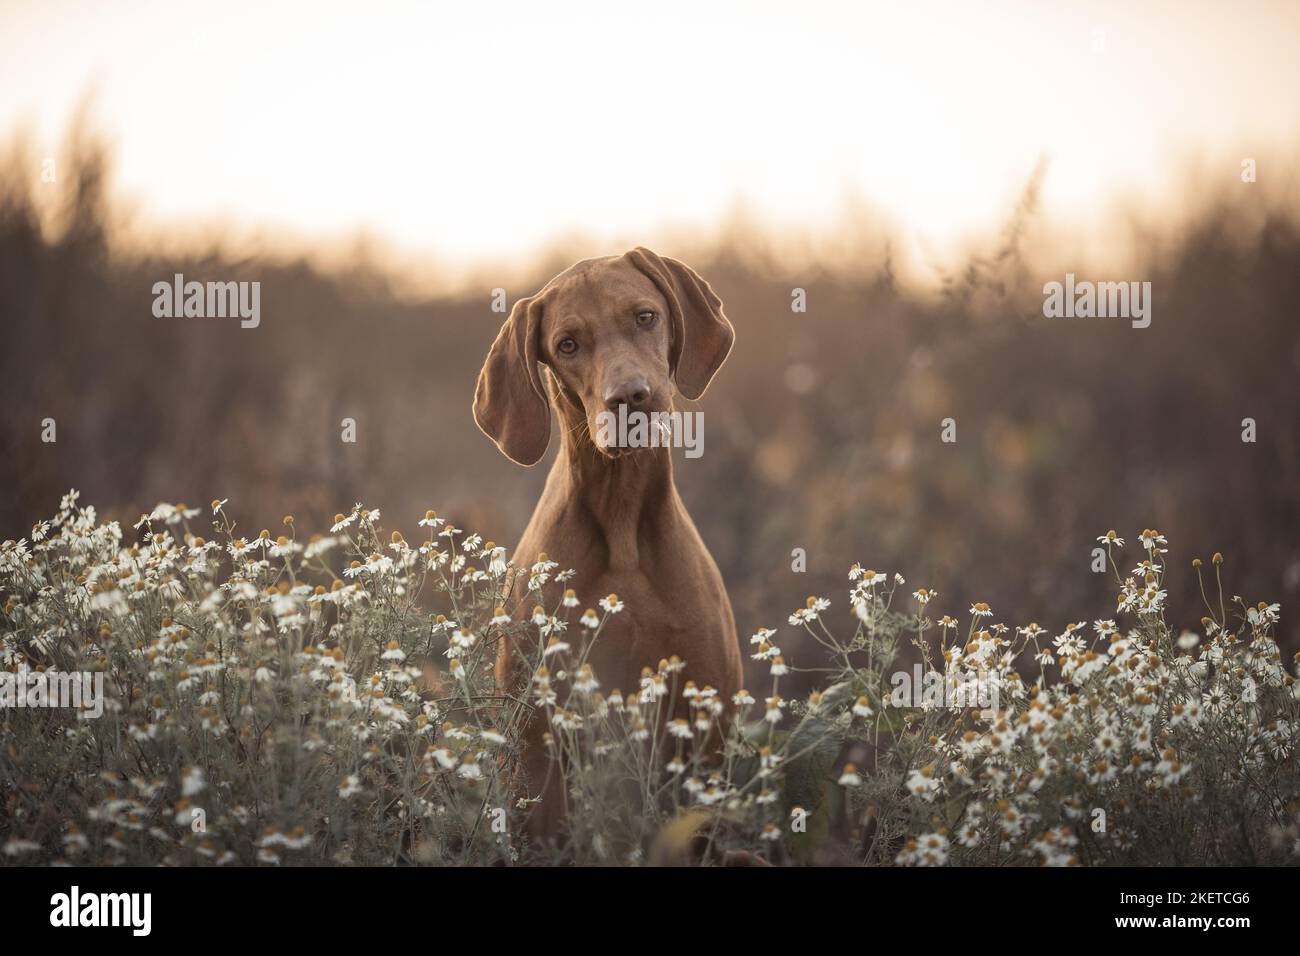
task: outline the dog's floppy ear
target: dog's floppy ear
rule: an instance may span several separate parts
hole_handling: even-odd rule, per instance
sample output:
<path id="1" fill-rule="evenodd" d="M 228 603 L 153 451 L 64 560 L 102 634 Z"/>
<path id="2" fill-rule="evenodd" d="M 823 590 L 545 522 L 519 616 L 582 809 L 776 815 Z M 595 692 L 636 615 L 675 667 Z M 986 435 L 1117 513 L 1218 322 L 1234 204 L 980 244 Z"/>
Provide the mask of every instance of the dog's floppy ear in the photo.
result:
<path id="1" fill-rule="evenodd" d="M 541 297 L 528 297 L 516 302 L 492 345 L 478 379 L 473 410 L 477 426 L 493 440 L 505 455 L 519 464 L 531 466 L 541 459 L 549 443 L 551 420 L 549 400 L 539 371 L 537 346 L 542 313 Z"/>
<path id="2" fill-rule="evenodd" d="M 660 256 L 642 246 L 625 254 L 631 263 L 651 279 L 668 303 L 673 333 L 669 359 L 678 390 L 684 397 L 694 400 L 701 396 L 731 350 L 735 336 L 734 329 L 723 312 L 722 302 L 707 282 L 692 269 L 678 260 Z"/>

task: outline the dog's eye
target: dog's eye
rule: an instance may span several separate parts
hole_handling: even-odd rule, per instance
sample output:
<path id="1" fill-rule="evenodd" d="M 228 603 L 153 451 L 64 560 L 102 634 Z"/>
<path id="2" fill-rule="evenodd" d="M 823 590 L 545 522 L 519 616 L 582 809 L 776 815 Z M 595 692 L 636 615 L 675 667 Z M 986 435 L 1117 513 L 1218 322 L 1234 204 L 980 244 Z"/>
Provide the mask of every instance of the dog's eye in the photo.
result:
<path id="1" fill-rule="evenodd" d="M 637 325 L 643 327 L 648 327 L 654 324 L 658 314 L 651 310 L 642 310 L 637 313 Z"/>
<path id="2" fill-rule="evenodd" d="M 571 337 L 565 337 L 558 342 L 557 347 L 557 351 L 564 355 L 573 355 L 578 349 L 578 343 Z"/>

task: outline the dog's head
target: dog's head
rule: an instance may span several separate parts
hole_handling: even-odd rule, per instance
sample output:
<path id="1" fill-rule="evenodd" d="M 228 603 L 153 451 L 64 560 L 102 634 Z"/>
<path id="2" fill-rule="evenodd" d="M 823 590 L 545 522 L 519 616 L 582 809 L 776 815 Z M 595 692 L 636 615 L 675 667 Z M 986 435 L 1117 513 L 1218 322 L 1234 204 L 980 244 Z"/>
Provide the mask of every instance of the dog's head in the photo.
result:
<path id="1" fill-rule="evenodd" d="M 617 413 L 620 405 L 646 413 L 669 410 L 673 389 L 689 399 L 698 399 L 726 358 L 734 340 L 734 330 L 724 314 L 721 300 L 700 276 L 683 263 L 639 247 L 620 256 L 583 260 L 552 279 L 539 294 L 517 301 L 490 350 L 478 379 L 474 407 L 475 422 L 509 458 L 523 465 L 534 465 L 545 453 L 550 437 L 550 405 L 541 367 L 548 368 L 561 399 L 581 408 L 594 445 L 601 433 L 598 417 L 603 412 Z M 596 445 L 603 454 L 615 458 L 624 450 Z"/>

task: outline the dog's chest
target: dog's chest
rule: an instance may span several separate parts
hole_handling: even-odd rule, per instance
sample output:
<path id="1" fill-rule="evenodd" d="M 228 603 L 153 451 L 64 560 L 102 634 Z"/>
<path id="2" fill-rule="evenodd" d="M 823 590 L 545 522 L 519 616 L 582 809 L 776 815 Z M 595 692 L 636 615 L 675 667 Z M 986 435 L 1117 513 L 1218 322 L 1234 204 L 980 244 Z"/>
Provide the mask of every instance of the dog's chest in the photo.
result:
<path id="1" fill-rule="evenodd" d="M 576 572 L 571 581 L 547 586 L 546 609 L 556 608 L 565 587 L 574 588 L 580 605 L 570 610 L 570 636 L 582 640 L 579 618 L 586 607 L 605 617 L 598 602 L 615 594 L 623 610 L 609 615 L 588 658 L 606 692 L 616 687 L 626 694 L 638 688 L 642 667 L 657 671 L 661 662 L 676 656 L 687 664 L 684 677 L 722 689 L 738 683 L 740 666 L 733 619 L 721 575 L 675 492 L 667 488 L 651 507 L 642 496 L 617 501 L 608 496 L 593 500 L 561 485 L 548 487 L 516 552 L 516 562 L 524 566 L 543 552 L 562 569 Z"/>

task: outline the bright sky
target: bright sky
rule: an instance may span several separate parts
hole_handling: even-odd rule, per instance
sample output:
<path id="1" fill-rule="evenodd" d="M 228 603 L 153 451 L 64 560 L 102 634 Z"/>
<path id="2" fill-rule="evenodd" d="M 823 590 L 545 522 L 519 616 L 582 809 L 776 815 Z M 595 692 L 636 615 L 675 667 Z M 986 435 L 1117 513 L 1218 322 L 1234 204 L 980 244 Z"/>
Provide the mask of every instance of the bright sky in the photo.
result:
<path id="1" fill-rule="evenodd" d="M 53 155 L 76 103 L 93 90 L 93 117 L 116 145 L 116 182 L 144 220 L 182 227 L 218 223 L 239 232 L 265 228 L 334 239 L 359 229 L 453 261 L 524 254 L 558 233 L 625 236 L 669 226 L 710 227 L 741 199 L 754 212 L 802 228 L 833 220 L 853 194 L 924 240 L 942 245 L 1005 216 L 1041 156 L 1051 161 L 1043 199 L 1047 211 L 1095 226 L 1097 205 L 1125 193 L 1157 199 L 1179 185 L 1176 159 L 1197 156 L 1232 179 L 1238 160 L 1279 141 L 1294 145 L 1300 121 L 1300 2 L 885 3 L 767 2 L 520 2 L 393 3 L 5 0 L 0 18 L 0 136 L 23 122 Z"/>

